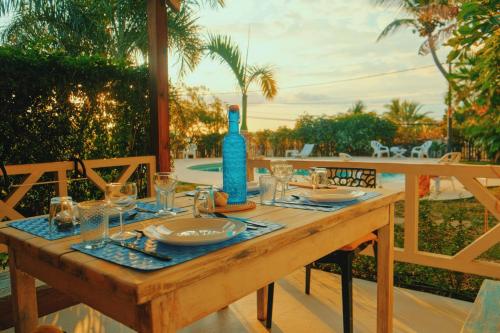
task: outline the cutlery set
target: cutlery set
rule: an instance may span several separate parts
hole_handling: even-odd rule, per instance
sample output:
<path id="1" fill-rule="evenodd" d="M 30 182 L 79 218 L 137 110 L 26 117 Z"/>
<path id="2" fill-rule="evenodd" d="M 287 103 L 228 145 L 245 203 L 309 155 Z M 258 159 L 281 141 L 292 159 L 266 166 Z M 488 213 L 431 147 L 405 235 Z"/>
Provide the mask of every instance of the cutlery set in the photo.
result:
<path id="1" fill-rule="evenodd" d="M 157 258 L 161 260 L 169 260 L 173 259 L 169 256 L 156 251 L 157 241 L 150 238 L 145 242 L 152 242 L 148 247 L 148 243 L 142 248 L 139 244 L 140 239 L 146 234 L 141 230 L 134 230 L 136 234 L 136 239 L 133 241 L 122 241 L 114 240 L 110 239 L 109 242 L 115 245 L 123 247 L 132 250 Z M 246 224 L 247 229 L 252 230 L 256 230 L 260 228 L 266 228 L 267 226 L 265 223 L 254 221 L 248 218 L 244 218 L 231 216 L 228 216 L 222 213 L 214 213 L 213 216 L 219 218 L 225 218 L 231 220 L 242 222 Z M 127 218 L 132 218 L 139 212 L 155 213 L 154 212 L 143 208 L 138 208 L 135 213 L 130 214 Z M 131 217 L 129 216 L 134 215 Z"/>

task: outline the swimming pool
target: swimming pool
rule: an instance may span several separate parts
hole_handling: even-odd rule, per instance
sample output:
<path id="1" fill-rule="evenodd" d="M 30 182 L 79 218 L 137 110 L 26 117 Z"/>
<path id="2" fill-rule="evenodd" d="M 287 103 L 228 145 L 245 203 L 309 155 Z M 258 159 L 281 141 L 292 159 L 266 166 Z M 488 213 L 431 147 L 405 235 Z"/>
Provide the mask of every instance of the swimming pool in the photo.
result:
<path id="1" fill-rule="evenodd" d="M 212 163 L 210 164 L 204 164 L 196 165 L 188 167 L 188 169 L 199 171 L 212 172 L 222 172 L 222 163 Z M 392 182 L 396 181 L 399 182 L 404 182 L 404 174 L 382 173 L 380 175 L 381 178 L 380 181 L 387 182 L 387 181 Z M 299 169 L 295 171 L 296 175 L 306 176 L 309 174 L 308 170 Z M 258 168 L 257 171 L 258 174 L 267 174 L 268 170 L 265 168 Z"/>

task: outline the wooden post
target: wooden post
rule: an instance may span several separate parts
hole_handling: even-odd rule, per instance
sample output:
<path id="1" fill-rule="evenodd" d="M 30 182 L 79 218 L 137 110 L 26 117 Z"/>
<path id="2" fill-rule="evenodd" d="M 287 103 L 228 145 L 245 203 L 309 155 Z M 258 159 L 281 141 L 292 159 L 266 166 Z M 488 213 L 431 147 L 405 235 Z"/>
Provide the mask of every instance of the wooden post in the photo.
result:
<path id="1" fill-rule="evenodd" d="M 165 0 L 148 0 L 147 4 L 149 51 L 150 96 L 151 128 L 151 147 L 156 157 L 157 169 L 160 171 L 170 171 L 169 114 L 168 77 L 167 21 Z"/>
<path id="2" fill-rule="evenodd" d="M 394 255 L 393 251 L 394 243 L 394 203 L 391 203 L 389 209 L 389 223 L 378 230 L 377 274 L 377 333 L 393 333 L 393 281 L 394 269 L 393 265 Z"/>

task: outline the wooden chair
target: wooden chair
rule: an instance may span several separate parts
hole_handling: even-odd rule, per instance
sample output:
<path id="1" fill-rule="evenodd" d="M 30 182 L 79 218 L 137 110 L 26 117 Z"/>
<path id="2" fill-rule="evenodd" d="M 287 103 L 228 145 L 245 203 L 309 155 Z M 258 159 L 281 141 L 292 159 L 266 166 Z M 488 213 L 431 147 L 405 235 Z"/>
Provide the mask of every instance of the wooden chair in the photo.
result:
<path id="1" fill-rule="evenodd" d="M 353 332 L 352 298 L 352 264 L 354 256 L 370 244 L 374 245 L 375 259 L 377 252 L 376 242 L 377 238 L 376 233 L 370 233 L 352 243 L 346 245 L 340 249 L 329 254 L 315 261 L 315 263 L 339 264 L 341 270 L 342 300 L 344 333 L 349 333 Z M 376 188 L 376 170 L 372 169 L 346 168 L 326 168 L 328 177 L 334 185 L 355 187 Z M 272 309 L 274 285 L 270 283 L 268 302 L 266 327 L 271 329 L 272 321 Z M 311 269 L 313 264 L 310 264 L 305 267 L 306 272 L 305 279 L 305 293 L 310 294 Z"/>

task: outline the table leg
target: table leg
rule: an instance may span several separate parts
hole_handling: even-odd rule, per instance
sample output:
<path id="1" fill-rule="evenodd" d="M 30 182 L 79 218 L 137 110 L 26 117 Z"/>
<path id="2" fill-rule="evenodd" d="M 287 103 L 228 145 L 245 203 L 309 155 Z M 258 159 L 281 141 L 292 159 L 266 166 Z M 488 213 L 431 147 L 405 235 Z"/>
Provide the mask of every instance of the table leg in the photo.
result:
<path id="1" fill-rule="evenodd" d="M 167 294 L 152 300 L 148 303 L 142 306 L 140 314 L 140 326 L 138 331 L 141 333 L 176 333 L 175 314 L 174 294 Z"/>
<path id="2" fill-rule="evenodd" d="M 377 266 L 377 333 L 391 333 L 393 330 L 393 268 L 394 222 L 394 204 L 391 204 L 389 208 L 389 219 L 388 224 L 378 230 L 378 243 Z"/>
<path id="3" fill-rule="evenodd" d="M 33 277 L 17 268 L 15 251 L 9 246 L 9 265 L 11 285 L 11 295 L 13 310 L 15 333 L 32 333 L 36 328 L 38 324 L 38 314 L 36 292 L 35 280 Z"/>
<path id="4" fill-rule="evenodd" d="M 261 321 L 263 321 L 267 319 L 267 315 L 268 295 L 268 286 L 266 286 L 262 288 L 257 290 L 257 319 Z"/>

